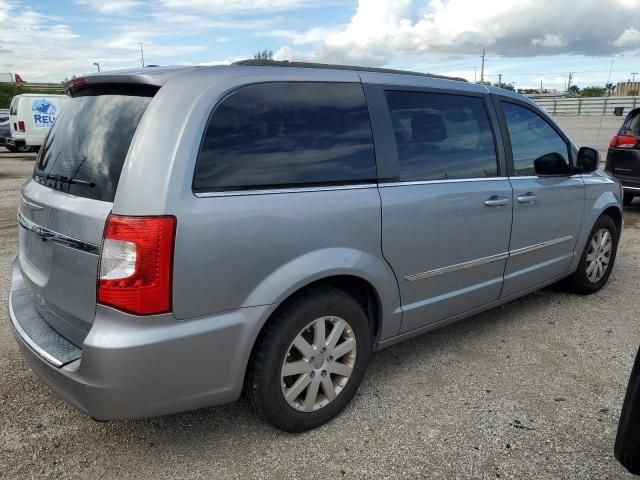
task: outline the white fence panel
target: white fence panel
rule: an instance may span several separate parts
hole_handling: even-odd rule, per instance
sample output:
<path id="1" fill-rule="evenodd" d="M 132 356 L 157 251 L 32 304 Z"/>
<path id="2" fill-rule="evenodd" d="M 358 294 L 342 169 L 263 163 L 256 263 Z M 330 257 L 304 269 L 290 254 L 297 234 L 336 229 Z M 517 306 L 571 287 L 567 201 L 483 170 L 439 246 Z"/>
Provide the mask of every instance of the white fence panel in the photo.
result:
<path id="1" fill-rule="evenodd" d="M 531 98 L 537 103 L 545 109 L 550 115 L 614 115 L 615 109 L 620 108 L 624 109 L 622 115 L 628 114 L 631 110 L 640 106 L 640 97 L 628 97 L 608 97 L 604 98 L 600 97 L 570 98 Z"/>

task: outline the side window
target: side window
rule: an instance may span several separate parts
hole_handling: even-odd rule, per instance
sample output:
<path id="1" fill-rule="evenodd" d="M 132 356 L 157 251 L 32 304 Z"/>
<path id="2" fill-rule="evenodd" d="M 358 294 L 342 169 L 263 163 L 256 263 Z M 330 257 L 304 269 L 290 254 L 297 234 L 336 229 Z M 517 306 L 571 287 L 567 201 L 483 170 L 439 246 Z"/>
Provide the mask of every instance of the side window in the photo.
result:
<path id="1" fill-rule="evenodd" d="M 18 98 L 16 95 L 12 100 L 10 104 L 10 115 L 17 115 L 17 110 Z"/>
<path id="2" fill-rule="evenodd" d="M 514 176 L 530 176 L 537 175 L 534 166 L 536 160 L 559 155 L 569 171 L 569 156 L 568 145 L 560 135 L 540 116 L 527 108 L 507 102 L 501 102 L 503 112 L 507 126 L 511 143 L 514 171 Z"/>
<path id="3" fill-rule="evenodd" d="M 375 181 L 377 177 L 370 120 L 361 84 L 292 82 L 256 84 L 240 88 L 223 100 L 213 113 L 206 128 L 198 158 L 193 187 L 197 191 L 231 190 L 308 185 L 325 185 Z"/>
<path id="4" fill-rule="evenodd" d="M 401 181 L 408 181 L 492 177 L 497 176 L 497 160 L 494 139 L 488 115 L 483 100 L 477 97 L 447 94 L 407 91 L 385 91 L 386 97 L 392 120 L 397 148 Z"/>

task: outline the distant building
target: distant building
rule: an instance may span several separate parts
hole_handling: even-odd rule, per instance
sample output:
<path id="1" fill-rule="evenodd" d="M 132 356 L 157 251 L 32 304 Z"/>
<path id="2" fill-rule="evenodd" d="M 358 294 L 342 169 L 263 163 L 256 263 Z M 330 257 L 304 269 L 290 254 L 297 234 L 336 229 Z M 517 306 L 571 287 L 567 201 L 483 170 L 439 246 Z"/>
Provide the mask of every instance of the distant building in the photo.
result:
<path id="1" fill-rule="evenodd" d="M 630 96 L 630 92 L 635 91 L 637 96 L 640 91 L 640 80 L 635 82 L 619 82 L 616 87 L 615 91 L 614 96 Z"/>

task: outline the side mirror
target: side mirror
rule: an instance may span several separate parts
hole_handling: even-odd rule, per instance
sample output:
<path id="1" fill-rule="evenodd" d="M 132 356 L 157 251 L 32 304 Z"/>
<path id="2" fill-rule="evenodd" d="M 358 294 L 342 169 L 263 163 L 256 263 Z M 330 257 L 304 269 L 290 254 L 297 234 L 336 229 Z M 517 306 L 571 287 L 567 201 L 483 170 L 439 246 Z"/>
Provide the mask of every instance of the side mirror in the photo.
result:
<path id="1" fill-rule="evenodd" d="M 581 147 L 578 153 L 576 165 L 576 173 L 590 173 L 595 171 L 599 168 L 600 160 L 600 155 L 599 151 L 589 147 Z"/>
<path id="2" fill-rule="evenodd" d="M 552 152 L 539 157 L 534 160 L 534 167 L 536 175 L 566 175 L 570 174 L 570 165 L 568 160 L 562 155 L 556 152 Z"/>

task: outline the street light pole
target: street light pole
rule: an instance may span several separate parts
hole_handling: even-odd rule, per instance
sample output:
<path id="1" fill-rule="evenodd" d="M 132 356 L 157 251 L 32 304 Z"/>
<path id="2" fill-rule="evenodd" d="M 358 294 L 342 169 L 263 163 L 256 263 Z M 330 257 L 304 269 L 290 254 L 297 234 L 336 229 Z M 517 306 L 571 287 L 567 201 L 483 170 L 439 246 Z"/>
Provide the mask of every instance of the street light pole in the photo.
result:
<path id="1" fill-rule="evenodd" d="M 98 62 L 93 62 L 93 64 L 97 67 L 97 71 L 100 72 L 101 70 L 100 71 L 100 66 Z"/>
<path id="2" fill-rule="evenodd" d="M 144 69 L 145 64 L 144 59 L 143 44 L 139 42 L 141 54 L 141 65 Z"/>

